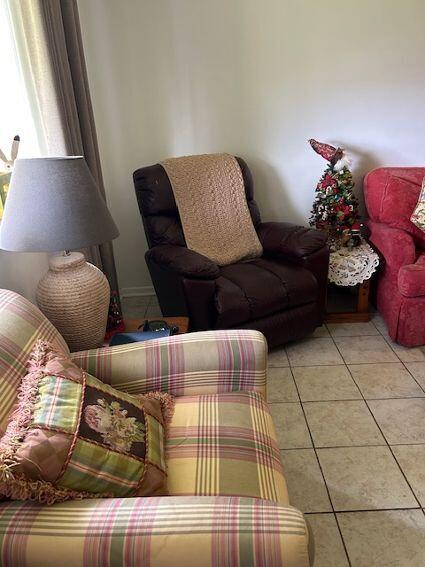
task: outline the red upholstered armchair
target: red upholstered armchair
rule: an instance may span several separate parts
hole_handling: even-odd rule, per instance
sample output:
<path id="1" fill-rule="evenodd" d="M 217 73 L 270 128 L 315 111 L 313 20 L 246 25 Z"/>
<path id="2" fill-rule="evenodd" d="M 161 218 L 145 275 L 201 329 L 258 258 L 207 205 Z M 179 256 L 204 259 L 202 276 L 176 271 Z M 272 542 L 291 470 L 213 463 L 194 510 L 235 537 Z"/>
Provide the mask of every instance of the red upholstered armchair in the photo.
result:
<path id="1" fill-rule="evenodd" d="M 368 223 L 371 232 L 370 241 L 381 254 L 384 259 L 379 275 L 377 295 L 377 308 L 386 321 L 391 339 L 405 346 L 417 346 L 425 344 L 425 233 L 411 223 L 410 218 L 418 200 L 422 181 L 425 176 L 425 168 L 378 168 L 367 174 L 364 181 L 364 190 L 366 205 L 370 219 Z"/>

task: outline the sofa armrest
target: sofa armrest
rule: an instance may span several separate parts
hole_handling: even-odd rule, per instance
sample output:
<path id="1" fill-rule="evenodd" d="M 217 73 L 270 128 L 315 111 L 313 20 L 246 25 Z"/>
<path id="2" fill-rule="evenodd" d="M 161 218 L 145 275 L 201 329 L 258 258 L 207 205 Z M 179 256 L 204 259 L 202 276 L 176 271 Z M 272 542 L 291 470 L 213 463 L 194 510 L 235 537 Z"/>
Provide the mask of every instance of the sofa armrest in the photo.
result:
<path id="1" fill-rule="evenodd" d="M 14 501 L 0 504 L 2 520 L 0 527 L 0 552 L 4 561 L 3 565 L 32 567 L 62 565 L 84 565 L 145 566 L 156 567 L 197 565 L 195 566 L 268 567 L 309 567 L 309 534 L 303 515 L 295 508 L 255 498 L 190 496 L 180 497 L 123 498 L 76 500 L 47 506 L 31 502 Z M 57 545 L 46 545 L 54 539 Z M 15 543 L 18 533 L 20 544 Z"/>
<path id="2" fill-rule="evenodd" d="M 158 245 L 148 250 L 145 255 L 147 261 L 155 262 L 163 268 L 187 277 L 201 279 L 214 279 L 218 277 L 220 273 L 219 267 L 207 257 L 200 254 L 185 247 L 173 245 Z"/>
<path id="3" fill-rule="evenodd" d="M 385 258 L 385 267 L 396 274 L 402 266 L 415 263 L 416 255 L 416 249 L 414 241 L 411 235 L 400 229 L 389 226 L 385 224 L 373 221 L 369 221 L 368 226 L 370 230 L 370 235 L 369 240 L 377 250 Z"/>
<path id="4" fill-rule="evenodd" d="M 284 222 L 266 222 L 260 224 L 257 228 L 258 236 L 266 254 L 286 256 L 289 259 L 299 260 L 316 252 L 326 246 L 327 237 L 324 232 Z"/>
<path id="5" fill-rule="evenodd" d="M 103 381 L 131 394 L 138 394 L 150 391 L 164 391 L 176 396 L 226 392 L 241 390 L 250 391 L 258 391 L 266 397 L 267 344 L 265 338 L 260 332 L 251 330 L 231 330 L 227 331 L 209 331 L 179 335 L 137 343 L 78 352 L 71 355 L 76 364 Z"/>
<path id="6" fill-rule="evenodd" d="M 398 288 L 401 294 L 406 297 L 420 297 L 425 296 L 425 261 L 419 263 L 403 265 L 398 272 Z"/>

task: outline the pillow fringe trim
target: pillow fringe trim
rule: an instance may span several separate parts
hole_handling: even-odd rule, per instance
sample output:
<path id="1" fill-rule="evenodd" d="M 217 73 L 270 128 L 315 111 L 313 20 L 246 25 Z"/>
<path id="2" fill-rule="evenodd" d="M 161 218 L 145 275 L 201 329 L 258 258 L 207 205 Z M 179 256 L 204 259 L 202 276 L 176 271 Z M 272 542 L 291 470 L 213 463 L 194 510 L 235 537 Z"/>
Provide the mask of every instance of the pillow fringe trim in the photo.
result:
<path id="1" fill-rule="evenodd" d="M 171 423 L 174 412 L 175 406 L 175 401 L 173 396 L 168 393 L 157 391 L 152 391 L 142 394 L 136 396 L 139 400 L 143 401 L 145 399 L 149 400 L 150 399 L 158 400 L 160 402 L 161 408 L 162 413 L 164 421 L 164 428 L 167 435 Z"/>

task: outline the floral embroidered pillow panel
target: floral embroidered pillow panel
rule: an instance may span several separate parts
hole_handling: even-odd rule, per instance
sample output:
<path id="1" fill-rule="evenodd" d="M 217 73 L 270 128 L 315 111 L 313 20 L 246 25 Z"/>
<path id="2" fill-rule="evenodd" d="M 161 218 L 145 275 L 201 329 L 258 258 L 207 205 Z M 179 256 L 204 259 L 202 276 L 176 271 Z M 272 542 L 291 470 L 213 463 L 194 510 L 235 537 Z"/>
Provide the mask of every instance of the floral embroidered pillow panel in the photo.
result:
<path id="1" fill-rule="evenodd" d="M 23 379 L 18 392 L 18 404 L 10 419 L 6 432 L 0 442 L 0 494 L 16 499 L 34 499 L 49 503 L 75 498 L 166 494 L 166 468 L 164 454 L 165 423 L 161 407 L 164 395 L 135 397 L 118 391 L 83 371 L 64 355 L 54 352 L 48 344 L 40 341 L 31 356 L 29 372 Z"/>
<path id="2" fill-rule="evenodd" d="M 410 220 L 420 229 L 425 232 L 425 177 L 422 182 L 422 187 L 417 204 L 413 212 Z"/>

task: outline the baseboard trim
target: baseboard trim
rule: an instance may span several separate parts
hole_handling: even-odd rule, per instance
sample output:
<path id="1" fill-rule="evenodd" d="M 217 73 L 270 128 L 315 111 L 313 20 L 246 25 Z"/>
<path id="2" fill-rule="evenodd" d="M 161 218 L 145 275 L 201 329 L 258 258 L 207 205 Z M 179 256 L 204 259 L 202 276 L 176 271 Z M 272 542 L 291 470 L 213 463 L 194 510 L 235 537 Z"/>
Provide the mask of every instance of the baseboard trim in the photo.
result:
<path id="1" fill-rule="evenodd" d="M 147 296 L 155 295 L 155 292 L 153 286 L 137 286 L 133 287 L 125 287 L 120 289 L 120 298 L 130 297 Z"/>

